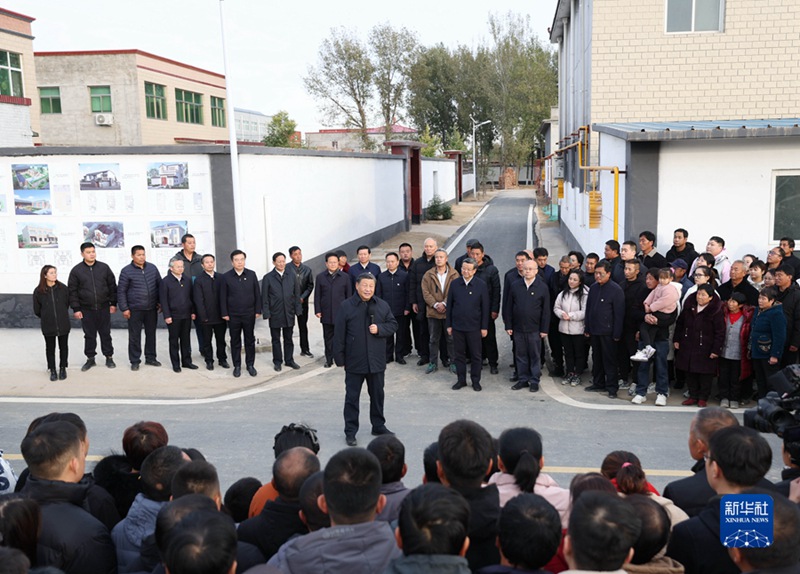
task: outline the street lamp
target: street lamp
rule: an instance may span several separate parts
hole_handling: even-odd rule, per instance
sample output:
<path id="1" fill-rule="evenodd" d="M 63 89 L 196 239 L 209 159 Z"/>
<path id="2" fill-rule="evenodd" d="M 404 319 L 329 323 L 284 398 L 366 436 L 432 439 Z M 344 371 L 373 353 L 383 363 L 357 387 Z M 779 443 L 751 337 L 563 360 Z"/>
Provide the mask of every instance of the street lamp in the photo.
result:
<path id="1" fill-rule="evenodd" d="M 493 122 L 490 120 L 486 120 L 477 124 L 473 116 L 469 115 L 473 125 L 472 132 L 472 152 L 474 183 L 474 197 L 477 197 L 478 189 L 478 174 L 476 146 L 476 129 L 482 126 Z"/>

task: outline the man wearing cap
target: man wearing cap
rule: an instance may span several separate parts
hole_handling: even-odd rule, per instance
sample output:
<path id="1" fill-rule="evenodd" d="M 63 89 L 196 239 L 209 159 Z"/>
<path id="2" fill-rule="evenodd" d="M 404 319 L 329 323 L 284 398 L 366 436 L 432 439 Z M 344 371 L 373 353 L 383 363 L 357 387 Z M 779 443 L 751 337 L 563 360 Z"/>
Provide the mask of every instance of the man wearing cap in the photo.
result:
<path id="1" fill-rule="evenodd" d="M 687 275 L 688 271 L 688 264 L 682 259 L 679 258 L 672 261 L 670 265 L 674 275 L 674 281 L 680 284 L 682 288 L 681 299 L 685 296 L 687 292 L 693 285 L 693 283 Z"/>

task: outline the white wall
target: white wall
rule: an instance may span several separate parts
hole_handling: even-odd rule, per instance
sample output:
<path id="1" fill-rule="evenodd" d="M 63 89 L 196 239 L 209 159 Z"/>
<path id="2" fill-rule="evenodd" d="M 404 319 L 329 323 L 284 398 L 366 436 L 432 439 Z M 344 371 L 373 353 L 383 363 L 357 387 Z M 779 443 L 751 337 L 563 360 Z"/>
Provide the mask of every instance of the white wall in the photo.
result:
<path id="1" fill-rule="evenodd" d="M 469 192 L 475 192 L 475 178 L 474 173 L 463 173 L 462 176 L 463 194 L 465 195 Z"/>
<path id="2" fill-rule="evenodd" d="M 7 104 L 0 103 L 0 125 L 4 126 L 0 132 L 0 147 L 33 146 L 33 136 L 30 106 Z"/>
<path id="3" fill-rule="evenodd" d="M 455 201 L 457 192 L 456 181 L 456 160 L 436 160 L 422 157 L 421 162 L 421 182 L 422 208 L 425 209 L 434 196 L 434 191 L 445 202 Z"/>
<path id="4" fill-rule="evenodd" d="M 271 267 L 271 254 L 277 251 L 285 252 L 295 243 L 302 247 L 305 260 L 323 254 L 328 250 L 396 223 L 404 219 L 403 161 L 398 155 L 381 158 L 293 155 L 244 155 L 239 155 L 240 169 L 240 183 L 244 198 L 244 236 L 247 240 L 248 265 L 261 274 Z"/>
<path id="5" fill-rule="evenodd" d="M 771 216 L 773 208 L 773 170 L 800 170 L 800 138 L 750 138 L 733 140 L 674 142 L 663 142 L 660 153 L 658 245 L 669 246 L 672 242 L 672 231 L 679 226 L 687 229 L 697 250 L 702 253 L 709 237 L 715 235 L 723 238 L 730 253 L 737 258 L 750 252 L 765 260 L 767 250 L 778 243 L 771 240 Z"/>

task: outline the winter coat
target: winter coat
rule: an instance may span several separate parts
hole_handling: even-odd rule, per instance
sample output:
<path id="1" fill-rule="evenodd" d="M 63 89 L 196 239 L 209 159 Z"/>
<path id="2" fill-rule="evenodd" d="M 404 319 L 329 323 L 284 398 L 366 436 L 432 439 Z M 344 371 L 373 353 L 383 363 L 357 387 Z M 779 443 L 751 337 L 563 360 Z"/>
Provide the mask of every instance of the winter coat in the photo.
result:
<path id="1" fill-rule="evenodd" d="M 684 566 L 686 574 L 739 574 L 739 570 L 729 556 L 727 550 L 720 542 L 720 497 L 715 495 L 698 515 L 677 525 L 672 532 L 666 554 L 680 563 Z"/>
<path id="2" fill-rule="evenodd" d="M 637 252 L 636 257 L 641 263 L 641 267 L 648 270 L 653 268 L 660 269 L 669 267 L 669 263 L 668 260 L 654 249 L 647 256 L 642 252 Z"/>
<path id="3" fill-rule="evenodd" d="M 300 505 L 298 501 L 290 502 L 279 497 L 275 500 L 268 501 L 260 514 L 241 523 L 238 528 L 238 539 L 256 546 L 264 556 L 265 561 L 274 556 L 280 547 L 294 536 L 308 534 L 308 528 L 299 517 Z"/>
<path id="4" fill-rule="evenodd" d="M 474 277 L 480 279 L 486 283 L 488 289 L 489 299 L 489 307 L 491 313 L 499 313 L 501 300 L 501 287 L 498 269 L 484 257 L 483 263 L 475 269 L 475 273 Z"/>
<path id="5" fill-rule="evenodd" d="M 261 314 L 263 306 L 258 280 L 254 271 L 245 267 L 240 275 L 233 268 L 223 274 L 220 286 L 220 311 L 223 317 L 253 317 L 257 314 Z"/>
<path id="6" fill-rule="evenodd" d="M 738 285 L 734 286 L 731 279 L 729 281 L 720 285 L 717 289 L 717 291 L 722 301 L 726 301 L 730 299 L 733 293 L 742 293 L 746 298 L 746 304 L 755 307 L 757 304 L 759 290 L 746 280 L 742 280 Z"/>
<path id="7" fill-rule="evenodd" d="M 268 320 L 270 328 L 286 328 L 294 326 L 296 316 L 302 315 L 302 307 L 300 301 L 300 290 L 296 275 L 291 273 L 286 269 L 282 277 L 275 268 L 263 277 L 261 285 L 263 309 L 262 315 L 263 319 Z"/>
<path id="8" fill-rule="evenodd" d="M 752 322 L 755 312 L 754 308 L 748 305 L 741 306 L 742 315 L 741 319 L 743 322 L 740 330 L 740 334 L 739 338 L 741 355 L 740 366 L 740 375 L 739 380 L 741 381 L 751 376 L 753 372 L 751 359 L 748 355 Z M 723 305 L 723 311 L 726 329 L 729 323 L 729 317 L 730 313 L 726 305 Z"/>
<path id="9" fill-rule="evenodd" d="M 629 562 L 623 565 L 623 569 L 628 574 L 684 574 L 685 571 L 683 565 L 671 558 L 663 555 L 658 555 L 647 563 L 639 565 Z"/>
<path id="10" fill-rule="evenodd" d="M 392 561 L 384 571 L 384 574 L 470 574 L 471 572 L 466 558 L 459 556 L 438 554 L 430 555 L 417 554 L 415 555 L 403 556 Z"/>
<path id="11" fill-rule="evenodd" d="M 678 259 L 684 260 L 687 264 L 687 266 L 691 266 L 698 256 L 699 256 L 692 242 L 686 242 L 683 250 L 679 252 L 674 246 L 669 249 L 666 254 L 665 259 L 670 263 Z"/>
<path id="12" fill-rule="evenodd" d="M 468 284 L 460 276 L 449 285 L 446 303 L 446 327 L 461 332 L 472 332 L 489 329 L 490 317 L 489 291 L 486 283 L 474 275 Z"/>
<path id="13" fill-rule="evenodd" d="M 596 283 L 591 286 L 587 299 L 585 322 L 586 332 L 594 336 L 610 336 L 617 341 L 622 337 L 625 309 L 625 298 L 622 288 L 611 279 L 604 284 Z"/>
<path id="14" fill-rule="evenodd" d="M 440 312 L 433 308 L 435 303 L 442 302 L 446 302 L 450 284 L 459 277 L 455 270 L 447 263 L 444 291 L 441 287 L 435 266 L 426 272 L 422 280 L 422 293 L 424 302 L 426 305 L 426 317 L 433 319 L 446 319 L 446 312 Z"/>
<path id="15" fill-rule="evenodd" d="M 374 297 L 367 301 L 362 300 L 358 293 L 343 302 L 336 317 L 333 345 L 333 356 L 337 366 L 344 366 L 347 372 L 359 374 L 378 373 L 386 370 L 386 338 L 392 336 L 397 331 L 398 325 L 387 303 L 381 299 Z M 376 324 L 378 328 L 377 334 L 369 333 L 370 324 Z"/>
<path id="16" fill-rule="evenodd" d="M 134 472 L 130 463 L 124 455 L 108 455 L 96 464 L 92 472 L 92 476 L 96 485 L 107 491 L 113 499 L 118 513 L 122 517 L 126 516 L 136 497 L 141 491 L 140 472 Z"/>
<path id="17" fill-rule="evenodd" d="M 676 356 L 676 368 L 696 374 L 716 375 L 718 366 L 718 359 L 710 359 L 711 354 L 721 355 L 725 334 L 724 316 L 722 310 L 722 304 L 716 294 L 704 309 L 698 313 L 696 295 L 692 294 L 687 298 L 682 311 L 677 320 L 674 336 L 674 342 L 680 344 L 680 351 Z"/>
<path id="18" fill-rule="evenodd" d="M 453 265 L 454 268 L 459 275 L 461 275 L 461 270 L 463 262 L 466 258 L 470 256 L 465 253 L 458 257 Z M 483 262 L 484 260 L 485 265 L 494 265 L 493 259 L 488 254 L 484 253 Z"/>
<path id="19" fill-rule="evenodd" d="M 219 298 L 222 275 L 216 272 L 212 275 L 204 272 L 194 280 L 193 289 L 193 298 L 197 317 L 201 324 L 212 325 L 223 323 L 224 321 L 220 312 L 220 303 Z"/>
<path id="20" fill-rule="evenodd" d="M 645 313 L 644 308 L 644 302 L 648 295 L 651 291 L 647 287 L 645 281 L 638 277 L 631 281 L 625 281 L 620 285 L 623 290 L 625 298 L 625 307 L 624 330 L 630 332 L 635 332 L 639 330 L 641 324 L 644 320 Z"/>
<path id="21" fill-rule="evenodd" d="M 784 313 L 787 323 L 786 327 L 787 331 L 785 343 L 786 347 L 791 346 L 800 347 L 800 287 L 793 281 L 785 291 L 778 291 L 776 300 L 782 304 Z"/>
<path id="22" fill-rule="evenodd" d="M 422 282 L 425 275 L 430 269 L 435 267 L 435 260 L 433 255 L 429 260 L 424 254 L 422 256 L 414 260 L 409 269 L 409 302 L 411 305 L 416 304 L 419 306 L 419 311 L 418 316 L 423 319 L 426 317 L 426 307 L 422 290 Z"/>
<path id="23" fill-rule="evenodd" d="M 202 265 L 202 256 L 196 252 L 193 253 L 191 260 L 186 257 L 182 248 L 172 257 L 179 259 L 184 262 L 184 273 L 191 277 L 192 281 L 205 272 Z"/>
<path id="24" fill-rule="evenodd" d="M 354 287 L 359 276 L 364 273 L 370 273 L 377 279 L 381 272 L 380 266 L 370 261 L 364 268 L 359 261 L 349 268 L 348 273 L 351 279 L 353 287 Z"/>
<path id="25" fill-rule="evenodd" d="M 534 486 L 534 493 L 543 497 L 558 511 L 561 520 L 562 528 L 566 529 L 568 525 L 570 509 L 570 494 L 568 489 L 563 488 L 549 475 L 545 473 L 539 473 Z M 489 484 L 497 484 L 500 498 L 500 506 L 504 507 L 507 502 L 522 492 L 517 485 L 512 474 L 501 472 L 492 475 L 489 480 Z"/>
<path id="26" fill-rule="evenodd" d="M 645 299 L 644 304 L 649 305 L 651 313 L 659 312 L 667 314 L 673 313 L 677 310 L 681 292 L 671 284 L 667 285 L 663 285 L 659 284 L 651 291 Z"/>
<path id="27" fill-rule="evenodd" d="M 388 303 L 395 317 L 404 315 L 406 311 L 410 310 L 410 305 L 408 300 L 409 290 L 409 277 L 407 273 L 399 267 L 393 274 L 387 270 L 382 272 L 377 278 L 376 291 L 374 294 Z"/>
<path id="28" fill-rule="evenodd" d="M 114 274 L 108 265 L 99 261 L 90 266 L 82 261 L 73 267 L 69 275 L 68 284 L 70 299 L 70 305 L 74 312 L 80 312 L 85 308 L 91 310 L 107 309 L 111 306 L 117 306 L 117 286 Z"/>
<path id="29" fill-rule="evenodd" d="M 715 258 L 714 269 L 718 275 L 718 283 L 724 283 L 730 280 L 730 268 L 732 264 L 728 257 L 727 250 L 723 249 Z M 698 265 L 698 261 L 696 258 L 690 267 L 689 276 L 693 276 L 695 270 Z M 702 265 L 706 265 L 704 262 Z"/>
<path id="30" fill-rule="evenodd" d="M 568 335 L 584 335 L 585 331 L 585 313 L 588 294 L 588 288 L 584 287 L 580 298 L 578 298 L 577 289 L 572 289 L 560 292 L 556 298 L 553 310 L 553 315 L 559 319 L 559 332 Z M 563 313 L 569 314 L 569 320 L 563 320 Z"/>
<path id="31" fill-rule="evenodd" d="M 69 294 L 67 286 L 60 282 L 56 282 L 54 286 L 43 292 L 37 287 L 33 293 L 33 306 L 34 314 L 41 319 L 41 331 L 46 336 L 56 336 L 65 335 L 70 332 Z"/>
<path id="32" fill-rule="evenodd" d="M 140 559 L 140 553 L 144 540 L 155 532 L 156 519 L 159 511 L 166 503 L 152 500 L 140 493 L 136 497 L 126 517 L 112 529 L 111 536 L 116 549 L 118 569 L 118 574 L 124 574 L 143 571 L 143 565 Z"/>
<path id="33" fill-rule="evenodd" d="M 119 298 L 119 306 L 121 311 L 142 311 L 155 309 L 160 302 L 160 291 L 162 279 L 156 266 L 146 261 L 144 267 L 139 267 L 132 263 L 123 267 L 120 273 L 119 288 L 118 292 Z"/>
<path id="34" fill-rule="evenodd" d="M 503 318 L 505 329 L 523 333 L 548 333 L 551 317 L 551 305 L 549 289 L 546 284 L 537 274 L 530 286 L 526 286 L 525 280 L 521 279 L 512 283 L 510 293 L 506 300 L 503 311 Z"/>
<path id="35" fill-rule="evenodd" d="M 309 267 L 302 263 L 298 266 L 292 262 L 287 264 L 286 269 L 294 272 L 297 279 L 298 285 L 300 292 L 300 299 L 304 302 L 308 302 L 314 287 L 314 280 L 312 271 Z"/>
<path id="36" fill-rule="evenodd" d="M 372 574 L 383 572 L 392 560 L 401 557 L 402 553 L 396 543 L 394 532 L 388 523 L 380 521 L 327 527 L 293 539 L 286 543 L 275 556 L 270 559 L 268 565 L 276 567 L 285 574 L 304 574 L 312 572 L 330 574 Z"/>
<path id="37" fill-rule="evenodd" d="M 496 544 L 496 540 L 498 532 L 498 521 L 500 513 L 499 498 L 499 493 L 496 485 L 488 485 L 484 487 L 457 489 L 468 502 L 470 510 L 468 535 L 470 540 L 470 545 L 465 556 L 469 563 L 471 569 L 475 571 L 483 567 L 499 563 L 500 556 Z"/>
<path id="38" fill-rule="evenodd" d="M 185 273 L 181 275 L 180 279 L 175 276 L 172 272 L 168 272 L 163 279 L 160 290 L 160 298 L 161 306 L 164 318 L 181 319 L 189 319 L 194 312 L 194 310 L 191 278 Z"/>
<path id="39" fill-rule="evenodd" d="M 752 359 L 767 359 L 774 357 L 780 360 L 783 354 L 786 336 L 786 319 L 781 304 L 777 303 L 770 308 L 757 311 L 752 321 L 750 339 L 750 350 Z"/>
<path id="40" fill-rule="evenodd" d="M 316 284 L 316 288 L 314 292 L 314 308 L 316 313 L 321 314 L 320 322 L 323 324 L 333 325 L 337 316 L 337 312 L 343 302 L 353 295 L 353 287 L 349 277 L 343 271 L 339 270 L 332 274 L 326 270 L 317 275 Z"/>
<path id="41" fill-rule="evenodd" d="M 402 503 L 411 490 L 405 487 L 402 480 L 383 484 L 380 491 L 386 498 L 386 503 L 382 511 L 377 515 L 376 520 L 391 522 L 398 520 Z"/>

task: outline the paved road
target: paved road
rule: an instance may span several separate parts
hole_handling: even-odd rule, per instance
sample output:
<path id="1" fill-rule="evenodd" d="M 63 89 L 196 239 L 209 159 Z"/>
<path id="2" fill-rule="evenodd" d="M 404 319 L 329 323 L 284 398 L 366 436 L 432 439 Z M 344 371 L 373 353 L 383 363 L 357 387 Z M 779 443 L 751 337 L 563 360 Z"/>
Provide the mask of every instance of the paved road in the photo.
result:
<path id="1" fill-rule="evenodd" d="M 507 338 L 501 336 L 501 375 L 492 376 L 485 372 L 483 393 L 474 393 L 469 387 L 458 392 L 449 390 L 454 376 L 442 371 L 425 376 L 422 367 L 390 365 L 387 371 L 386 406 L 387 424 L 406 445 L 409 468 L 406 485 L 419 485 L 422 474 L 422 450 L 437 437 L 440 427 L 457 418 L 475 419 L 496 435 L 509 426 L 530 425 L 543 433 L 546 466 L 555 468 L 554 477 L 565 487 L 577 469 L 597 469 L 606 453 L 620 448 L 638 453 L 651 481 L 659 488 L 692 465 L 687 449 L 687 431 L 694 410 L 683 407 L 632 406 L 626 401 L 613 401 L 564 387 L 551 379 L 543 379 L 541 392 L 535 395 L 524 391 L 512 392 L 508 381 L 510 353 Z M 91 443 L 90 454 L 96 456 L 120 451 L 123 428 L 139 420 L 158 420 L 166 426 L 172 444 L 197 447 L 218 467 L 224 489 L 241 476 L 253 476 L 267 481 L 273 460 L 272 439 L 282 425 L 295 421 L 306 422 L 319 430 L 322 463 L 344 446 L 342 414 L 344 375 L 342 369 L 323 369 L 318 361 L 304 364 L 302 371 L 284 372 L 272 379 L 252 379 L 259 384 L 239 395 L 226 394 L 190 404 L 158 402 L 143 393 L 138 403 L 131 402 L 131 388 L 115 404 L 98 404 L 94 399 L 54 399 L 44 404 L 29 402 L 8 403 L 0 396 L 0 447 L 8 453 L 19 454 L 19 443 L 30 420 L 43 413 L 70 409 L 80 414 L 87 421 Z M 475 236 L 483 241 L 503 273 L 513 263 L 513 254 L 527 242 L 528 208 L 533 199 L 522 191 L 498 195 L 475 225 L 454 244 L 453 255 L 463 253 L 465 239 Z M 183 385 L 187 399 L 193 396 L 187 381 L 164 369 L 145 373 L 179 394 Z M 136 388 L 136 377 L 119 368 L 107 382 L 111 397 L 115 385 Z M 362 431 L 358 436 L 361 446 L 369 442 L 366 392 L 362 396 Z M 776 454 L 769 478 L 778 479 L 780 469 L 780 445 L 775 436 L 769 438 Z M 321 349 L 319 326 L 312 324 L 312 344 L 317 355 Z M 256 364 L 264 373 L 269 367 L 270 357 L 260 354 Z M 80 385 L 80 373 L 73 374 L 69 384 Z M 5 348 L 2 338 L 14 335 L 0 332 L 0 348 Z M 14 459 L 13 466 L 19 471 L 25 463 Z M 6 368 L 3 378 L 18 376 Z"/>

